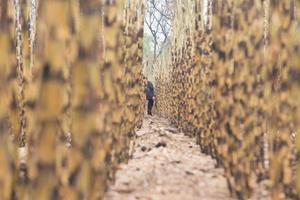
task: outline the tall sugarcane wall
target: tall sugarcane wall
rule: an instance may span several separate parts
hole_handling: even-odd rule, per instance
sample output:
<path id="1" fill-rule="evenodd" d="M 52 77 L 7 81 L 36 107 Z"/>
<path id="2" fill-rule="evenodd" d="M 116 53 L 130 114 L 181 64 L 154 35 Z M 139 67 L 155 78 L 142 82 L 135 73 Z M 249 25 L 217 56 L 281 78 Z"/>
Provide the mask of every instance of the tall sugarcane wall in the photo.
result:
<path id="1" fill-rule="evenodd" d="M 108 183 L 114 179 L 115 170 L 120 163 L 126 161 L 130 156 L 136 129 L 141 126 L 143 115 L 143 95 L 144 83 L 142 75 L 142 58 L 144 7 L 142 2 L 135 0 L 114 1 L 106 0 L 85 1 L 81 0 L 46 0 L 40 1 L 14 0 L 0 0 L 0 8 L 0 125 L 0 199 L 6 200 L 13 199 L 101 199 Z"/>
<path id="2" fill-rule="evenodd" d="M 172 54 L 165 67 L 169 71 L 157 74 L 157 112 L 170 118 L 174 124 L 196 137 L 202 151 L 216 159 L 218 165 L 224 168 L 230 191 L 240 199 L 246 199 L 252 196 L 256 188 L 260 186 L 261 182 L 268 183 L 272 199 L 300 198 L 299 149 L 300 111 L 299 90 L 300 54 L 299 13 L 296 8 L 299 7 L 300 1 L 289 0 L 283 1 L 269 0 L 209 1 L 206 15 L 202 14 L 203 8 L 202 1 L 182 1 L 178 0 L 174 23 Z M 195 22 L 193 27 L 186 20 Z M 194 9 L 187 9 L 189 5 Z"/>

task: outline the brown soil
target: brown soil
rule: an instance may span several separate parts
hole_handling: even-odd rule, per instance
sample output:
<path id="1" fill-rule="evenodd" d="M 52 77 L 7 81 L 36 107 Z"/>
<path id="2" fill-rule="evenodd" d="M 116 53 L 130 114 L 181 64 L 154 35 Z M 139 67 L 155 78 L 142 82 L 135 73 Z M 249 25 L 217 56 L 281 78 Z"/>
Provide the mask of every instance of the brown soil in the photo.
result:
<path id="1" fill-rule="evenodd" d="M 201 153 L 199 147 L 195 142 L 195 140 L 186 136 L 175 128 L 171 126 L 169 122 L 165 119 L 156 117 L 146 117 L 142 128 L 137 133 L 137 139 L 132 159 L 128 163 L 121 166 L 116 175 L 116 181 L 114 185 L 111 185 L 106 195 L 105 200 L 228 200 L 233 199 L 229 194 L 227 187 L 226 181 L 223 175 L 223 170 L 219 168 L 215 168 L 215 161 L 210 157 Z"/>

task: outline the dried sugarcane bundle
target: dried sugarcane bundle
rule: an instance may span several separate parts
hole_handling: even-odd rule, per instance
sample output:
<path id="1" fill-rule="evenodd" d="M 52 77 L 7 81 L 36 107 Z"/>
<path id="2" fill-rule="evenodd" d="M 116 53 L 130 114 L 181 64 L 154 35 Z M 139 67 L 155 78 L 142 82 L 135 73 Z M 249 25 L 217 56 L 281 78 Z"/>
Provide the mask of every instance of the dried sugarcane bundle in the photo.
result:
<path id="1" fill-rule="evenodd" d="M 124 124 L 123 131 L 125 134 L 123 139 L 125 143 L 122 149 L 123 152 L 127 152 L 128 146 L 130 144 L 130 140 L 134 138 L 135 133 L 134 132 L 136 128 L 141 126 L 142 121 L 144 114 L 144 110 L 145 100 L 143 95 L 144 89 L 144 85 L 142 77 L 142 61 L 143 55 L 144 17 L 144 2 L 129 0 L 125 2 L 124 18 L 123 27 L 124 25 L 123 51 L 125 70 L 125 94 L 126 99 L 124 113 Z M 126 160 L 130 155 L 124 154 Z"/>
<path id="2" fill-rule="evenodd" d="M 34 78 L 38 79 L 39 83 L 35 104 L 34 115 L 34 130 L 31 136 L 31 144 L 28 159 L 30 159 L 29 164 L 30 186 L 28 190 L 29 198 L 36 199 L 49 199 L 58 198 L 59 194 L 58 185 L 59 178 L 56 170 L 57 150 L 57 141 L 60 131 L 60 125 L 62 122 L 62 114 L 64 110 L 66 99 L 66 78 L 65 74 L 66 66 L 66 61 L 65 56 L 67 53 L 66 41 L 69 36 L 69 0 L 64 1 L 44 1 L 40 3 L 38 12 L 39 16 L 37 34 L 37 39 L 38 43 L 37 47 L 39 51 L 37 55 L 37 74 Z M 53 96 L 55 93 L 55 99 Z"/>
<path id="3" fill-rule="evenodd" d="M 0 173 L 0 188 L 1 186 L 0 195 L 0 199 L 8 200 L 13 198 L 14 186 L 13 179 L 16 168 L 15 163 L 15 151 L 12 144 L 10 137 L 10 126 L 11 126 L 9 113 L 10 111 L 11 95 L 11 91 L 9 85 L 9 78 L 12 72 L 14 62 L 12 62 L 14 55 L 14 48 L 12 34 L 13 26 L 13 22 L 12 13 L 9 12 L 12 10 L 12 5 L 9 1 L 5 0 L 1 0 L 0 23 L 0 96 L 1 100 L 0 105 L 0 157 L 1 166 Z"/>
<path id="4" fill-rule="evenodd" d="M 3 52 L 1 56 L 1 84 L 9 83 L 7 88 L 1 87 L 1 96 L 8 101 L 1 101 L 1 122 L 3 122 L 3 133 L 12 132 L 15 138 L 28 148 L 28 155 L 22 155 L 22 165 L 25 174 L 28 169 L 28 178 L 20 188 L 19 183 L 13 184 L 18 176 L 15 167 L 16 161 L 13 145 L 9 142 L 9 133 L 3 135 L 1 151 L 1 159 L 3 163 L 0 179 L 5 180 L 3 198 L 9 200 L 14 193 L 15 198 L 44 199 L 98 199 L 102 198 L 109 179 L 113 177 L 118 164 L 125 161 L 129 158 L 129 148 L 136 128 L 141 126 L 143 115 L 143 83 L 142 68 L 144 4 L 138 1 L 128 1 L 131 6 L 125 7 L 123 1 L 76 1 L 72 0 L 38 1 L 15 0 L 14 8 L 12 2 L 4 1 L 1 11 L 1 44 Z M 14 55 L 12 14 L 15 14 L 17 57 Z M 127 18 L 122 25 L 122 13 L 125 9 Z M 126 48 L 122 48 L 122 44 L 126 44 Z"/>
<path id="5" fill-rule="evenodd" d="M 67 31 L 69 32 L 69 36 L 66 39 L 66 48 L 67 54 L 65 58 L 66 59 L 66 63 L 64 72 L 66 80 L 66 89 L 64 90 L 66 97 L 64 104 L 64 107 L 62 115 L 62 121 L 60 125 L 60 131 L 57 137 L 57 151 L 56 166 L 56 172 L 59 178 L 59 199 L 76 199 L 75 195 L 79 195 L 75 192 L 73 197 L 70 193 L 72 194 L 72 186 L 70 180 L 73 171 L 72 158 L 73 154 L 72 141 L 73 137 L 72 132 L 72 119 L 73 109 L 72 105 L 73 99 L 73 68 L 76 63 L 78 55 L 78 49 L 79 43 L 78 41 L 80 17 L 80 9 L 79 0 L 73 0 L 68 2 L 68 12 L 69 14 Z"/>
<path id="6" fill-rule="evenodd" d="M 187 5 L 178 0 L 174 25 L 174 38 L 168 65 L 169 71 L 167 76 L 161 70 L 157 76 L 158 99 L 162 106 L 158 109 L 159 113 L 170 117 L 173 123 L 196 136 L 203 152 L 213 156 L 224 168 L 231 192 L 241 199 L 251 197 L 258 183 L 265 179 L 270 179 L 273 199 L 278 199 L 296 196 L 296 189 L 297 181 L 293 179 L 294 167 L 296 162 L 295 153 L 294 134 L 298 132 L 299 120 L 297 99 L 295 93 L 298 84 L 294 82 L 299 64 L 297 58 L 299 41 L 296 9 L 298 1 L 231 1 L 208 1 L 206 6 L 202 1 L 194 1 L 195 13 L 191 14 L 184 9 Z M 180 23 L 186 17 L 195 21 L 195 28 Z M 165 101 L 169 101 L 169 111 L 161 107 L 168 107 Z M 167 90 L 171 91 L 168 96 L 162 93 Z"/>
<path id="7" fill-rule="evenodd" d="M 76 37 L 77 44 L 74 44 L 74 55 L 76 59 L 73 63 L 71 81 L 72 79 L 72 110 L 71 114 L 72 118 L 71 128 L 72 142 L 69 164 L 69 178 L 70 190 L 73 196 L 67 198 L 74 199 L 80 198 L 95 199 L 100 198 L 103 194 L 105 187 L 106 170 L 104 164 L 106 149 L 105 143 L 107 140 L 101 131 L 103 125 L 99 113 L 101 92 L 100 61 L 100 50 L 101 48 L 99 39 L 101 27 L 101 12 L 104 6 L 101 1 L 79 1 L 81 15 L 79 18 L 79 31 Z"/>
<path id="8" fill-rule="evenodd" d="M 26 29 L 27 21 L 26 14 L 28 13 L 27 8 L 27 3 L 25 0 L 19 1 L 21 0 L 14 0 L 15 14 L 16 37 L 16 53 L 17 67 L 16 71 L 17 93 L 18 94 L 16 99 L 18 116 L 19 119 L 18 126 L 15 128 L 16 140 L 20 147 L 25 147 L 25 130 L 26 126 L 25 105 L 25 92 L 24 94 L 25 86 L 25 75 L 26 59 L 28 51 L 24 51 L 25 49 L 27 50 L 29 49 L 24 47 L 28 44 L 28 35 Z"/>
<path id="9" fill-rule="evenodd" d="M 263 53 L 259 51 L 263 49 L 263 29 L 261 21 L 262 17 L 262 3 L 257 1 L 251 4 L 249 1 L 242 1 L 237 3 L 233 2 L 228 5 L 229 12 L 220 13 L 219 26 L 224 34 L 216 40 L 216 61 L 221 58 L 225 66 L 222 70 L 219 63 L 217 80 L 221 80 L 217 93 L 219 98 L 217 103 L 220 114 L 218 123 L 220 128 L 222 141 L 222 146 L 227 148 L 220 149 L 227 177 L 231 190 L 240 198 L 249 198 L 256 186 L 258 176 L 256 176 L 262 167 L 262 157 L 261 153 L 263 145 L 262 136 L 263 130 L 264 116 L 263 109 L 259 106 L 262 100 L 261 91 L 262 83 L 260 79 L 261 75 L 263 57 Z M 226 48 L 226 43 L 231 46 Z M 228 29 L 228 35 L 225 34 Z M 244 12 L 246 8 L 248 12 Z M 251 24 L 251 29 L 248 25 Z"/>
<path id="10" fill-rule="evenodd" d="M 109 136 L 107 142 L 107 164 L 110 176 L 108 177 L 112 180 L 114 179 L 114 175 L 116 168 L 123 158 L 122 151 L 123 140 L 125 135 L 122 131 L 122 125 L 124 118 L 124 111 L 126 102 L 125 87 L 124 82 L 125 74 L 123 50 L 123 41 L 122 41 L 124 32 L 123 28 L 122 11 L 124 7 L 124 1 L 105 1 L 104 20 L 104 31 L 105 51 L 105 55 L 103 67 L 101 71 L 103 81 L 103 85 L 102 85 L 104 93 L 103 104 L 106 109 L 101 111 L 101 115 L 105 122 L 103 129 L 104 133 Z"/>
<path id="11" fill-rule="evenodd" d="M 268 46 L 266 50 L 266 64 L 264 74 L 266 85 L 264 92 L 266 98 L 268 118 L 268 128 L 270 148 L 269 149 L 270 159 L 269 174 L 271 182 L 272 194 L 272 199 L 284 199 L 290 197 L 297 198 L 295 187 L 294 182 L 294 153 L 295 146 L 293 133 L 299 134 L 299 102 L 296 95 L 295 90 L 300 85 L 295 81 L 299 68 L 299 27 L 297 27 L 295 20 L 295 10 L 296 6 L 295 1 L 270 1 L 270 21 Z"/>

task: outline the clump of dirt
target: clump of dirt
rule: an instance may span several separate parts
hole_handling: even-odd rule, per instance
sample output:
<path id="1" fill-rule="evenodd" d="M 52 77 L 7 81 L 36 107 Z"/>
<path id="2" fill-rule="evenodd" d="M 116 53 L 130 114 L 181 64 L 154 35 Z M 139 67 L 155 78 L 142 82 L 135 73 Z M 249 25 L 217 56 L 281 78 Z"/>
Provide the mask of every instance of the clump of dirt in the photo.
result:
<path id="1" fill-rule="evenodd" d="M 165 141 L 162 141 L 158 142 L 155 146 L 156 148 L 163 147 L 167 147 L 167 143 Z"/>

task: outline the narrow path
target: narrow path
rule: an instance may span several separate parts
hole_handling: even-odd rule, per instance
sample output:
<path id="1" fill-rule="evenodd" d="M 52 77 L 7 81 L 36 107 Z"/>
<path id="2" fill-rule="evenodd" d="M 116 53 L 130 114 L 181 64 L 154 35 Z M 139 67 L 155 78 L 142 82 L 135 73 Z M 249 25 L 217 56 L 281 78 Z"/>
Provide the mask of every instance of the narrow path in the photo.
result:
<path id="1" fill-rule="evenodd" d="M 136 142 L 135 151 L 133 155 L 133 159 L 127 164 L 122 165 L 116 175 L 116 183 L 110 187 L 106 195 L 105 200 L 228 200 L 232 199 L 229 194 L 222 169 L 216 169 L 214 160 L 200 152 L 198 144 L 196 145 L 194 139 L 188 137 L 171 126 L 167 120 L 157 117 L 146 117 L 145 121 L 141 130 L 137 132 L 138 137 Z"/>

